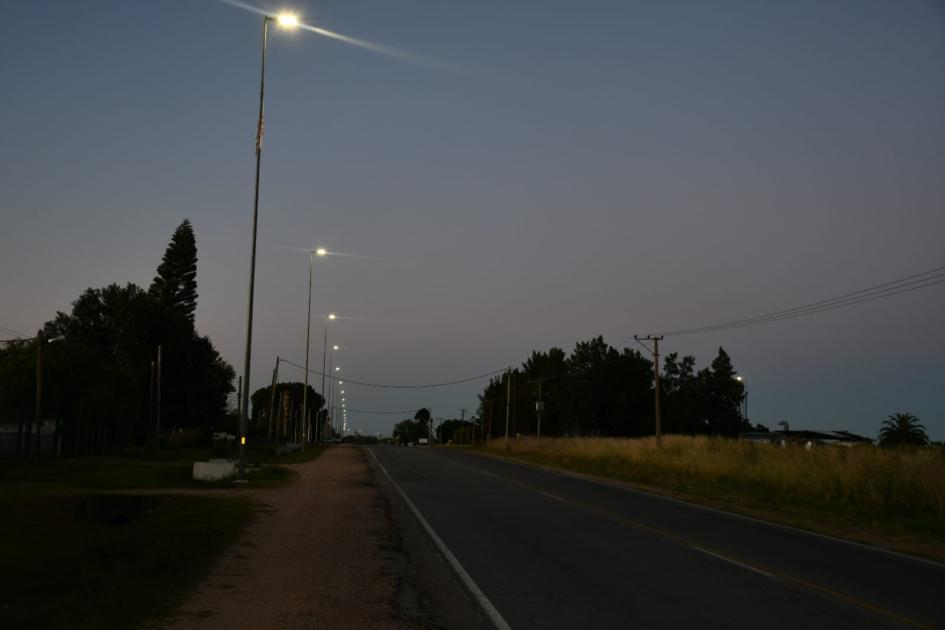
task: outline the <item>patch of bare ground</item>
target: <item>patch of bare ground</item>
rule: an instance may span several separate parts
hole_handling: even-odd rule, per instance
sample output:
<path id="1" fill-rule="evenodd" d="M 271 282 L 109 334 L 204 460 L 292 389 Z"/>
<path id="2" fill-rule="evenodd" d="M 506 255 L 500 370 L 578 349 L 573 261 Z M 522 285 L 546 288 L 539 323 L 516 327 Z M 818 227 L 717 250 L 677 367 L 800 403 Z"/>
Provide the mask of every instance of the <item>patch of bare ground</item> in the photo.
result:
<path id="1" fill-rule="evenodd" d="M 396 630 L 420 627 L 403 619 L 398 603 L 401 586 L 398 575 L 390 570 L 392 561 L 385 534 L 389 526 L 386 506 L 359 448 L 333 447 L 311 462 L 292 466 L 300 475 L 296 481 L 285 487 L 252 491 L 258 507 L 256 518 L 237 542 L 219 559 L 193 595 L 166 621 L 152 625 L 176 630 L 222 628 L 297 628 L 330 629 L 369 628 Z"/>

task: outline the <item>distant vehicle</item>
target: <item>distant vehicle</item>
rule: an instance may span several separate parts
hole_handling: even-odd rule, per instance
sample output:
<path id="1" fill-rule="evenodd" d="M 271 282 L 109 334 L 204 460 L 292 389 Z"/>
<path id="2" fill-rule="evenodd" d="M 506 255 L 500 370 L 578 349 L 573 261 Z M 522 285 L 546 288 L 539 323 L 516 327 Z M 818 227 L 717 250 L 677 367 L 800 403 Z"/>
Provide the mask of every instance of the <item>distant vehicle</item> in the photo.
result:
<path id="1" fill-rule="evenodd" d="M 428 442 L 429 442 L 427 438 L 419 438 L 419 444 L 428 444 Z"/>

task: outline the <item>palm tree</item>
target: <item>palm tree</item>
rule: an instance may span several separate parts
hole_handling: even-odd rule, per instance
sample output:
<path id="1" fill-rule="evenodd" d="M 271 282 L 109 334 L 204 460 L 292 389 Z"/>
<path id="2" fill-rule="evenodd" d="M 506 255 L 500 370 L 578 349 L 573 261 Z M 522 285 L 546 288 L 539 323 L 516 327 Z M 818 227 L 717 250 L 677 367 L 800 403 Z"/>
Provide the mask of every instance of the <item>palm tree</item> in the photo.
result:
<path id="1" fill-rule="evenodd" d="M 890 415 L 883 423 L 879 434 L 880 444 L 884 446 L 907 445 L 916 445 L 920 446 L 928 444 L 929 440 L 924 427 L 915 415 L 908 413 L 896 413 Z"/>

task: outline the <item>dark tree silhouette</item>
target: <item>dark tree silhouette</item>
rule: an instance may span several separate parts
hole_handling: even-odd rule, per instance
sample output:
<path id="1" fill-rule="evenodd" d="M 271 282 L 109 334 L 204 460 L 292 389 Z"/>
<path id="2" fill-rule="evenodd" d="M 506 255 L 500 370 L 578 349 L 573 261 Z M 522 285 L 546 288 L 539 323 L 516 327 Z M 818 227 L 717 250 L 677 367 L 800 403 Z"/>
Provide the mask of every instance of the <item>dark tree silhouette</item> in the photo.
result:
<path id="1" fill-rule="evenodd" d="M 155 297 L 164 305 L 180 313 L 193 324 L 196 310 L 197 290 L 196 276 L 197 270 L 197 252 L 194 231 L 188 219 L 185 220 L 177 227 L 165 252 L 149 291 L 151 295 Z"/>
<path id="2" fill-rule="evenodd" d="M 882 424 L 879 434 L 880 444 L 884 446 L 916 445 L 921 446 L 928 444 L 929 440 L 924 426 L 917 417 L 910 413 L 897 413 L 889 415 Z"/>

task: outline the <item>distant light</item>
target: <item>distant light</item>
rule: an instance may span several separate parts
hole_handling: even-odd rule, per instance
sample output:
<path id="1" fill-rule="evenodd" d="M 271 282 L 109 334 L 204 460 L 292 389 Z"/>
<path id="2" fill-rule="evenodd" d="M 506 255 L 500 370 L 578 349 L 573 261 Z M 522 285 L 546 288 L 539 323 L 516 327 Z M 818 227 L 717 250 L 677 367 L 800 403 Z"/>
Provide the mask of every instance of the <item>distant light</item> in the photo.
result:
<path id="1" fill-rule="evenodd" d="M 339 385 L 343 384 L 343 381 L 339 380 L 338 383 Z"/>
<path id="2" fill-rule="evenodd" d="M 334 345 L 332 349 L 336 351 L 340 349 L 338 345 Z"/>
<path id="3" fill-rule="evenodd" d="M 276 16 L 276 19 L 279 26 L 285 29 L 295 29 L 299 24 L 299 20 L 297 15 L 290 13 L 282 13 Z"/>
<path id="4" fill-rule="evenodd" d="M 315 250 L 315 254 L 320 257 L 326 256 L 328 251 L 324 248 L 319 248 Z"/>
<path id="5" fill-rule="evenodd" d="M 343 390 L 341 390 L 341 394 L 345 394 L 345 391 Z"/>
<path id="6" fill-rule="evenodd" d="M 737 375 L 736 377 L 735 375 L 735 380 L 741 382 L 743 381 L 743 377 L 739 375 Z"/>
<path id="7" fill-rule="evenodd" d="M 334 320 L 336 319 L 336 315 L 334 314 L 329 314 L 328 317 L 329 320 Z"/>
<path id="8" fill-rule="evenodd" d="M 245 445 L 246 443 L 246 438 L 247 437 L 243 436 L 241 438 L 241 445 Z"/>
<path id="9" fill-rule="evenodd" d="M 335 369 L 335 371 L 340 371 L 340 366 L 337 366 L 333 369 Z"/>

